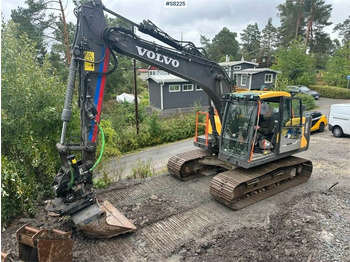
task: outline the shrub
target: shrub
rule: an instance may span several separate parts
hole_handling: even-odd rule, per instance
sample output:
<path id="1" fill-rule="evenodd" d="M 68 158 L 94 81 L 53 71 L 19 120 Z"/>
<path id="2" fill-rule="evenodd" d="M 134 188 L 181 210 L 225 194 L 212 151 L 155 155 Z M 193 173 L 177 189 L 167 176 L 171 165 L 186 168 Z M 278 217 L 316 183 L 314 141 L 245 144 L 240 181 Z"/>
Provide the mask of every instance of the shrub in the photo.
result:
<path id="1" fill-rule="evenodd" d="M 311 110 L 315 108 L 316 106 L 315 100 L 311 95 L 305 94 L 296 94 L 295 97 L 300 97 L 302 100 L 303 105 L 306 106 L 306 110 Z"/>
<path id="2" fill-rule="evenodd" d="M 93 181 L 94 187 L 97 188 L 105 188 L 109 186 L 110 184 L 114 182 L 112 178 L 109 177 L 107 173 L 103 173 L 102 178 L 98 179 L 99 178 L 94 178 Z"/>
<path id="3" fill-rule="evenodd" d="M 135 166 L 132 167 L 132 173 L 130 177 L 127 178 L 132 178 L 136 179 L 139 178 L 143 178 L 152 177 L 153 175 L 153 173 L 151 169 L 151 165 L 149 161 L 147 162 L 141 161 L 139 158 Z"/>
<path id="4" fill-rule="evenodd" d="M 350 89 L 343 88 L 332 86 L 324 86 L 314 85 L 309 87 L 312 89 L 320 93 L 321 96 L 326 98 L 345 99 L 350 99 Z"/>
<path id="5" fill-rule="evenodd" d="M 19 215 L 29 215 L 33 214 L 38 197 L 52 195 L 51 187 L 52 179 L 59 167 L 59 159 L 55 145 L 60 137 L 60 115 L 64 98 L 64 87 L 59 79 L 52 71 L 52 67 L 46 59 L 41 66 L 37 64 L 35 45 L 24 35 L 19 38 L 15 38 L 17 28 L 11 21 L 4 26 L 1 37 L 2 45 L 1 53 L 2 57 L 1 63 L 2 67 L 1 108 L 1 127 L 2 139 L 1 143 L 2 167 L 2 174 L 1 178 L 2 186 L 1 217 L 6 220 Z"/>

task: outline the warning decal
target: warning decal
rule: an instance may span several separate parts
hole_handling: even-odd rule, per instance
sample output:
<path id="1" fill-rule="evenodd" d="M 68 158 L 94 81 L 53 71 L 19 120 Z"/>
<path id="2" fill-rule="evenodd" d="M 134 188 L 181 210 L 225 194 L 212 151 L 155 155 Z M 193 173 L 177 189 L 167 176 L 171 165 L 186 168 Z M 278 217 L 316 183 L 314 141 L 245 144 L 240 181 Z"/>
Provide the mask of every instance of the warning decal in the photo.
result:
<path id="1" fill-rule="evenodd" d="M 91 52 L 88 51 L 84 52 L 84 58 L 86 61 L 84 63 L 84 67 L 85 71 L 93 71 L 95 70 L 94 59 L 94 52 Z"/>

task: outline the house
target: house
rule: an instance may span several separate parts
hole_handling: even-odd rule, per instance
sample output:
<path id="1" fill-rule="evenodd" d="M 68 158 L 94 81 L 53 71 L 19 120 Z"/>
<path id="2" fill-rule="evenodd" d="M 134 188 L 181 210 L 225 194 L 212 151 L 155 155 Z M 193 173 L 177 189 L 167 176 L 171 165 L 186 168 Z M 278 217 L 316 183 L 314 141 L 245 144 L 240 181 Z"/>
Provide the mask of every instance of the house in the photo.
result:
<path id="1" fill-rule="evenodd" d="M 239 88 L 243 88 L 251 90 L 261 90 L 265 88 L 267 88 L 274 84 L 277 78 L 277 74 L 281 72 L 277 71 L 267 68 L 249 68 L 239 71 L 235 72 L 236 76 L 236 86 Z"/>
<path id="2" fill-rule="evenodd" d="M 150 75 L 148 79 L 149 97 L 149 104 L 152 106 L 161 110 L 172 109 L 184 108 L 188 108 L 192 107 L 196 104 L 200 104 L 202 106 L 208 106 L 208 97 L 204 90 L 198 86 L 189 82 L 186 80 L 171 74 L 166 75 Z"/>
<path id="3" fill-rule="evenodd" d="M 149 66 L 148 69 L 148 76 L 157 75 L 169 75 L 169 73 L 165 71 L 153 66 Z"/>
<path id="4" fill-rule="evenodd" d="M 148 69 L 143 69 L 141 68 L 137 70 L 139 78 L 144 81 L 146 81 L 149 75 L 148 73 Z"/>
<path id="5" fill-rule="evenodd" d="M 262 56 L 257 59 L 258 66 L 256 67 L 259 68 L 268 68 L 272 66 L 274 64 L 275 58 L 274 56 Z"/>
<path id="6" fill-rule="evenodd" d="M 219 63 L 219 65 L 223 67 L 226 71 L 231 79 L 236 79 L 236 77 L 235 72 L 250 68 L 254 68 L 260 64 L 254 62 L 244 61 L 243 59 L 240 61 L 228 61 Z"/>
<path id="7" fill-rule="evenodd" d="M 150 75 L 168 75 L 169 73 L 165 71 L 153 66 L 150 66 L 146 69 L 141 68 L 137 70 L 138 74 L 138 76 L 141 80 L 146 81 Z"/>
<path id="8" fill-rule="evenodd" d="M 243 57 L 241 61 L 228 61 L 219 63 L 219 65 L 223 67 L 226 71 L 231 79 L 233 79 L 236 87 L 241 88 L 252 90 L 260 90 L 266 87 L 273 85 L 277 78 L 278 71 L 272 70 L 268 68 L 256 68 L 260 65 L 258 63 L 246 61 L 245 62 Z"/>

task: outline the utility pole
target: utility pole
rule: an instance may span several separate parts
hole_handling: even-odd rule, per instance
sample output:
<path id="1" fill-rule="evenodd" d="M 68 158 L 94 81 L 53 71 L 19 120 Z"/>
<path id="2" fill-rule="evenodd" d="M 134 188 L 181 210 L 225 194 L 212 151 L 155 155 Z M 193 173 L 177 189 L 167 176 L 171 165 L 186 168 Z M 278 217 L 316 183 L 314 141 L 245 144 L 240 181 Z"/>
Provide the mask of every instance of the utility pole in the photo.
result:
<path id="1" fill-rule="evenodd" d="M 139 133 L 139 126 L 138 109 L 138 105 L 137 88 L 137 78 L 136 69 L 137 71 L 136 64 L 136 59 L 133 58 L 133 69 L 134 89 L 135 99 L 134 97 L 135 111 L 135 116 L 136 126 L 136 130 L 137 136 Z"/>
<path id="2" fill-rule="evenodd" d="M 139 124 L 138 109 L 138 105 L 137 88 L 137 74 L 136 69 L 137 71 L 136 64 L 136 59 L 133 58 L 132 60 L 133 66 L 133 71 L 134 93 L 134 97 L 135 113 L 136 131 L 137 136 L 139 133 Z M 133 33 L 135 30 L 134 25 L 132 28 Z"/>

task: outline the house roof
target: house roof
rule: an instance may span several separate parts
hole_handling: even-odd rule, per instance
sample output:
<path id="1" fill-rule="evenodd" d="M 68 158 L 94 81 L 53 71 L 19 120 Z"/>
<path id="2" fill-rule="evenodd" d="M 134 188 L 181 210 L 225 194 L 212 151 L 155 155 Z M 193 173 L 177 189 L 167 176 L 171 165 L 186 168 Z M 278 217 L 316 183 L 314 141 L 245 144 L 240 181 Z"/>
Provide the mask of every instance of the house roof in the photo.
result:
<path id="1" fill-rule="evenodd" d="M 171 83 L 186 82 L 190 82 L 186 80 L 171 74 L 167 74 L 169 75 L 154 75 L 150 76 L 147 78 L 148 80 L 151 79 L 156 82 L 159 83 Z"/>
<path id="2" fill-rule="evenodd" d="M 144 73 L 148 73 L 148 69 L 145 69 L 141 68 L 137 70 L 139 71 L 137 72 Z"/>
<path id="3" fill-rule="evenodd" d="M 247 68 L 249 69 L 244 69 L 239 71 L 233 72 L 236 74 L 255 74 L 263 72 L 268 72 L 275 73 L 277 74 L 282 72 L 280 71 L 278 71 L 267 68 Z"/>
<path id="4" fill-rule="evenodd" d="M 150 65 L 148 68 L 148 70 L 158 70 L 160 69 L 154 66 Z"/>
<path id="5" fill-rule="evenodd" d="M 220 62 L 219 65 L 222 66 L 233 66 L 245 63 L 250 64 L 256 66 L 260 65 L 257 63 L 246 61 L 231 61 L 229 62 Z"/>

